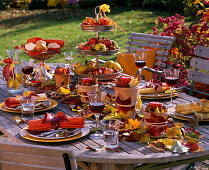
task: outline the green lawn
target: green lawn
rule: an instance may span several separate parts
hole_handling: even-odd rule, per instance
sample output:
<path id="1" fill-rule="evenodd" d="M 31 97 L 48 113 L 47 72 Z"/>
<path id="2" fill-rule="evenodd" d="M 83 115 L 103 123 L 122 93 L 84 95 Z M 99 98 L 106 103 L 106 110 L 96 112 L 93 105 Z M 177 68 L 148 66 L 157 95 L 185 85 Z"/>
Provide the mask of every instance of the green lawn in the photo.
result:
<path id="1" fill-rule="evenodd" d="M 90 16 L 94 17 L 94 9 L 72 9 L 61 9 L 59 10 L 55 10 L 17 11 L 0 11 L 0 49 L 1 53 L 0 56 L 6 57 L 6 49 L 10 49 L 17 45 L 25 44 L 27 39 L 33 37 L 40 37 L 45 39 L 50 38 L 57 39 L 61 39 L 65 41 L 65 46 L 62 51 L 76 51 L 75 47 L 81 42 L 83 42 L 88 39 L 97 35 L 91 32 L 87 32 L 81 31 L 79 24 L 85 19 L 85 16 Z M 119 28 L 116 33 L 110 32 L 101 33 L 100 36 L 112 39 L 118 43 L 120 47 L 120 52 L 124 52 L 128 36 L 131 32 L 152 33 L 152 28 L 155 24 L 154 22 L 158 17 L 159 15 L 164 16 L 174 15 L 176 13 L 171 13 L 159 11 L 155 12 L 137 9 L 119 8 L 111 9 L 111 14 L 107 15 L 111 18 L 120 26 L 126 31 L 127 35 L 125 35 Z M 58 55 L 53 58 L 47 61 L 50 62 L 64 62 L 63 56 Z M 111 59 L 115 60 L 117 56 L 109 56 L 102 58 L 106 60 Z M 81 60 L 77 54 L 77 62 L 80 62 Z M 21 57 L 28 57 L 24 54 L 21 54 Z"/>

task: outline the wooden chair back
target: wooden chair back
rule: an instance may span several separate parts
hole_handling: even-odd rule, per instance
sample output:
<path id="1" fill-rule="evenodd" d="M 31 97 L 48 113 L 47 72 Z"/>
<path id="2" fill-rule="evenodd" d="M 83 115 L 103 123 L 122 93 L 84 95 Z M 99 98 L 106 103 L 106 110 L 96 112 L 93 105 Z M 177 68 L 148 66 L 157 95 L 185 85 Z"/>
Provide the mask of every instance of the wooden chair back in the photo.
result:
<path id="1" fill-rule="evenodd" d="M 145 48 L 156 48 L 156 55 L 155 60 L 156 58 L 155 65 L 158 66 L 162 67 L 162 69 L 166 67 L 166 65 L 165 61 L 169 60 L 167 58 L 167 57 L 169 54 L 169 50 L 170 50 L 172 45 L 175 40 L 175 37 L 161 36 L 149 34 L 142 33 L 138 33 L 132 32 L 128 38 L 129 39 L 127 42 L 128 46 L 125 48 L 129 51 L 127 52 L 134 52 L 138 51 L 142 52 L 148 50 Z"/>
<path id="2" fill-rule="evenodd" d="M 49 170 L 47 169 L 54 170 L 77 170 L 77 165 L 72 151 L 65 148 L 65 149 L 54 147 L 41 146 L 26 144 L 15 143 L 5 142 L 0 142 L 0 169 L 3 170 L 35 170 Z"/>
<path id="3" fill-rule="evenodd" d="M 209 95 L 209 89 L 202 89 L 206 92 L 202 92 L 198 90 L 195 90 L 194 87 L 194 83 L 197 82 L 203 83 L 209 85 L 209 47 L 197 46 L 194 51 L 194 54 L 200 57 L 197 57 L 199 58 L 193 57 L 190 62 L 190 66 L 193 67 L 188 71 L 187 78 L 191 80 L 192 80 L 191 88 L 188 90 L 190 90 L 189 92 L 190 96 L 193 91 L 207 95 Z"/>

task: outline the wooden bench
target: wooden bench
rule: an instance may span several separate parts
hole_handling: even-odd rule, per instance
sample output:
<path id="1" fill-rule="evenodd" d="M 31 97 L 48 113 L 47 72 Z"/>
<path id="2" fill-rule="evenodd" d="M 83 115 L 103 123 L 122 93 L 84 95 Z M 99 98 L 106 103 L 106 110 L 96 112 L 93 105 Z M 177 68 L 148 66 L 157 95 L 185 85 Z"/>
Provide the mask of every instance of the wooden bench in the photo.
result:
<path id="1" fill-rule="evenodd" d="M 70 170 L 77 170 L 77 165 L 72 151 L 65 148 L 65 149 L 55 147 L 39 146 L 35 145 L 25 144 L 6 142 L 0 142 L 0 169 L 3 170 L 50 170 L 65 170 L 63 169 Z"/>
<path id="2" fill-rule="evenodd" d="M 197 46 L 194 51 L 194 54 L 200 57 L 197 57 L 199 58 L 193 57 L 190 62 L 190 66 L 192 67 L 188 72 L 187 78 L 191 80 L 192 80 L 191 86 L 189 89 L 189 93 L 191 96 L 192 92 L 197 92 L 202 94 L 207 95 L 209 96 L 209 88 L 207 89 L 202 89 L 206 91 L 207 92 L 204 92 L 197 90 L 194 89 L 194 83 L 197 82 L 203 83 L 209 85 L 209 47 Z"/>
<path id="3" fill-rule="evenodd" d="M 157 49 L 156 52 L 155 62 L 155 66 L 158 66 L 162 68 L 162 69 L 161 71 L 153 69 L 147 67 L 143 68 L 154 73 L 157 73 L 162 74 L 162 71 L 167 65 L 166 64 L 167 59 L 168 61 L 169 50 L 170 50 L 172 45 L 175 40 L 175 37 L 164 36 L 152 35 L 153 34 L 138 33 L 132 32 L 128 38 L 129 39 L 127 42 L 128 46 L 125 48 L 129 51 L 127 52 L 134 52 L 138 51 L 143 52 L 149 49 L 146 48 L 153 48 Z"/>

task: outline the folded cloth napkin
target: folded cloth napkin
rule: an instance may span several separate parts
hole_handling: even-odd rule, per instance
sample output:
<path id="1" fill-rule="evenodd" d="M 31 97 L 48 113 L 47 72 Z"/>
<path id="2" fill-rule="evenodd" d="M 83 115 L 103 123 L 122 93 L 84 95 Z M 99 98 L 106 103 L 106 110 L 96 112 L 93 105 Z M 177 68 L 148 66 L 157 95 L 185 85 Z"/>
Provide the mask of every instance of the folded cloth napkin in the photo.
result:
<path id="1" fill-rule="evenodd" d="M 154 94 L 156 92 L 154 87 L 152 88 L 145 88 L 139 89 L 139 94 Z M 158 93 L 163 92 L 169 89 L 170 88 L 165 86 L 163 87 L 158 87 L 157 90 Z"/>
<path id="2" fill-rule="evenodd" d="M 82 117 L 68 117 L 68 121 L 62 121 L 60 124 L 59 128 L 83 128 L 84 126 L 84 118 Z M 34 120 L 30 120 L 29 122 L 29 125 L 28 130 L 35 131 L 46 131 L 50 129 L 52 129 L 52 127 L 50 123 L 51 122 L 47 122 L 43 123 L 42 120 L 43 119 L 38 119 Z"/>
<path id="3" fill-rule="evenodd" d="M 175 110 L 176 108 L 176 112 L 180 114 L 185 115 L 194 114 L 196 112 L 202 112 L 203 108 L 199 103 L 185 103 L 181 104 L 177 104 Z"/>
<path id="4" fill-rule="evenodd" d="M 5 106 L 8 107 L 12 108 L 16 108 L 16 107 L 21 105 L 20 100 L 16 97 L 8 97 L 5 101 Z"/>
<path id="5" fill-rule="evenodd" d="M 135 76 L 138 70 L 139 69 L 135 66 L 135 62 L 134 58 L 133 53 L 118 53 L 117 56 L 117 61 L 121 66 L 123 68 L 123 72 L 130 75 Z M 147 54 L 146 61 L 146 66 L 153 69 L 155 61 L 156 49 L 149 49 L 149 50 L 142 52 Z M 152 79 L 152 73 L 146 70 L 143 70 L 142 73 L 143 76 L 144 74 L 146 82 L 147 81 Z"/>

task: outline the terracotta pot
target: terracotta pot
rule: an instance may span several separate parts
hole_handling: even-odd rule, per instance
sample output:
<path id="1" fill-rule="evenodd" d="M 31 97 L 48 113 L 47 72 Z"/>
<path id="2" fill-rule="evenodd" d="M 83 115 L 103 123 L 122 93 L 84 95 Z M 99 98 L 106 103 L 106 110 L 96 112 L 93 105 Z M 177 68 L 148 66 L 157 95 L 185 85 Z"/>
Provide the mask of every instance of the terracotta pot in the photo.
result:
<path id="1" fill-rule="evenodd" d="M 88 97 L 87 93 L 93 91 L 97 91 L 98 89 L 98 84 L 89 86 L 79 85 L 80 84 L 77 85 L 78 89 L 78 94 L 79 94 L 81 98 L 81 102 L 84 103 L 89 103 Z"/>
<path id="2" fill-rule="evenodd" d="M 55 80 L 56 82 L 56 86 L 58 87 L 62 87 L 60 86 L 64 87 L 67 87 L 69 85 L 70 81 L 70 74 L 54 74 Z"/>
<path id="3" fill-rule="evenodd" d="M 118 95 L 121 101 L 125 101 L 130 98 L 131 98 L 131 104 L 127 105 L 130 106 L 136 105 L 137 100 L 139 95 L 139 87 L 137 86 L 135 87 L 126 88 L 120 87 L 116 87 L 114 88 L 116 97 L 117 99 Z M 125 106 L 124 104 L 123 106 Z"/>

